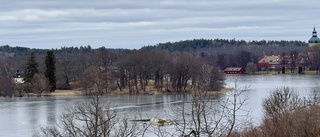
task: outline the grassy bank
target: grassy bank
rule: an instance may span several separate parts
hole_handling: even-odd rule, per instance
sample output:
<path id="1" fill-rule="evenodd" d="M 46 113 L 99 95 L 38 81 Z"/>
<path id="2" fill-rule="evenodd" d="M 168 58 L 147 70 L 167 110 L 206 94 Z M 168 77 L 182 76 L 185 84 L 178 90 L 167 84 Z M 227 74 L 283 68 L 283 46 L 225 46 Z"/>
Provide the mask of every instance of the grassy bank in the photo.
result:
<path id="1" fill-rule="evenodd" d="M 47 94 L 50 96 L 77 96 L 82 95 L 81 91 L 79 90 L 72 89 L 70 90 L 55 90 L 54 92 L 50 93 Z"/>
<path id="2" fill-rule="evenodd" d="M 155 95 L 172 94 L 183 94 L 180 92 L 170 91 L 172 92 L 162 91 L 158 90 L 149 88 L 149 90 L 142 92 L 144 91 L 142 91 L 138 93 L 130 93 L 128 89 L 123 89 L 122 91 L 118 90 L 111 91 L 106 95 L 121 95 L 132 94 L 141 95 L 145 94 L 150 95 Z M 48 93 L 43 93 L 42 96 L 80 96 L 85 95 L 78 89 L 72 89 L 70 90 L 55 90 L 54 92 Z M 219 91 L 208 91 L 207 94 L 212 95 L 216 94 L 220 94 L 225 93 L 231 90 L 230 88 L 224 88 Z M 187 91 L 183 93 L 190 94 L 194 92 L 200 92 L 198 91 L 193 90 L 191 91 Z"/>

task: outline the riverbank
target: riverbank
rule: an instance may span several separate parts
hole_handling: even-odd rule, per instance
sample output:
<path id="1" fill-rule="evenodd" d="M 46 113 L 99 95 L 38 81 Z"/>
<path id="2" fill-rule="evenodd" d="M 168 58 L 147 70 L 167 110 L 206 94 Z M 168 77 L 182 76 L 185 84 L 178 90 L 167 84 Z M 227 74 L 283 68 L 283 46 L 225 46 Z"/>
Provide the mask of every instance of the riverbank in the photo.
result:
<path id="1" fill-rule="evenodd" d="M 253 73 L 248 73 L 249 75 L 315 75 L 320 74 L 320 72 L 318 71 L 312 70 L 308 70 L 304 71 L 300 74 L 299 74 L 297 70 L 293 72 L 292 74 L 290 70 L 285 71 L 285 73 L 283 73 L 280 71 L 276 71 L 272 70 L 274 71 L 258 71 L 252 74 Z"/>
<path id="2" fill-rule="evenodd" d="M 80 90 L 56 90 L 53 92 L 48 94 L 48 96 L 79 96 L 83 95 Z"/>
<path id="3" fill-rule="evenodd" d="M 174 94 L 181 94 L 181 92 L 175 92 L 171 91 L 171 92 L 155 90 L 151 90 L 144 92 L 134 93 L 130 93 L 128 89 L 123 89 L 122 91 L 118 90 L 112 91 L 105 95 L 125 95 L 129 94 L 140 95 L 146 94 L 147 95 L 157 95 Z M 53 92 L 49 93 L 44 93 L 40 96 L 86 96 L 78 89 L 73 89 L 69 90 L 57 90 Z M 231 90 L 230 88 L 224 88 L 219 91 L 208 91 L 207 94 L 209 95 L 222 94 L 227 92 Z M 192 90 L 194 91 L 188 91 L 184 93 L 189 94 L 199 91 Z"/>
<path id="4" fill-rule="evenodd" d="M 152 82 L 150 85 L 146 87 L 145 91 L 135 92 L 129 92 L 129 89 L 122 89 L 121 91 L 118 89 L 110 92 L 105 95 L 124 95 L 128 94 L 135 95 L 155 95 L 174 94 L 183 94 L 182 92 L 178 92 L 166 90 L 160 90 L 153 87 Z M 47 93 L 42 93 L 41 95 L 33 93 L 30 93 L 22 96 L 87 96 L 83 93 L 82 93 L 81 89 L 77 88 L 79 89 L 61 90 L 57 90 L 53 92 Z M 290 71 L 286 71 L 286 73 L 282 74 L 281 72 L 277 71 L 260 71 L 253 74 L 246 74 L 249 75 L 255 76 L 264 75 L 319 75 L 320 73 L 317 71 L 311 70 L 307 70 L 302 74 L 298 74 L 298 72 L 292 73 Z M 208 91 L 207 94 L 211 95 L 218 94 L 222 94 L 231 91 L 230 87 L 226 87 L 218 91 Z M 189 94 L 190 94 L 198 91 L 194 90 L 191 90 L 184 93 Z M 235 74 L 227 74 L 230 75 L 230 76 Z"/>

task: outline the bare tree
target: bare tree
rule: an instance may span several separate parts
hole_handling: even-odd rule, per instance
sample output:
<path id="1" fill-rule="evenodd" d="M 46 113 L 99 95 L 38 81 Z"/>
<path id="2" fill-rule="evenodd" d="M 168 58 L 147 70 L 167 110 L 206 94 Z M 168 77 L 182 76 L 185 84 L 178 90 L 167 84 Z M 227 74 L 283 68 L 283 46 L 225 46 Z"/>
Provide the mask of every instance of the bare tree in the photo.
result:
<path id="1" fill-rule="evenodd" d="M 264 118 L 263 122 L 261 126 L 261 132 L 267 136 L 281 136 L 285 137 L 294 136 L 320 136 L 320 118 L 319 120 L 320 112 L 320 105 L 319 98 L 315 96 L 308 99 L 306 98 L 300 98 L 291 88 L 285 87 L 276 89 L 272 92 L 269 98 L 265 99 L 264 104 L 263 102 L 263 107 L 265 111 Z"/>
<path id="2" fill-rule="evenodd" d="M 290 67 L 291 73 L 295 73 L 296 63 L 297 65 L 297 59 L 299 55 L 298 51 L 297 50 L 294 50 L 290 51 L 290 58 L 291 62 L 290 63 Z"/>
<path id="3" fill-rule="evenodd" d="M 177 107 L 173 112 L 180 117 L 176 117 L 178 121 L 175 123 L 176 129 L 175 135 L 187 135 L 192 134 L 197 137 L 202 136 L 207 136 L 211 137 L 216 136 L 228 136 L 239 127 L 244 126 L 239 123 L 239 116 L 238 114 L 241 108 L 246 102 L 247 98 L 241 98 L 240 94 L 242 94 L 248 90 L 248 88 L 240 89 L 236 87 L 228 93 L 228 97 L 220 100 L 213 99 L 214 97 L 204 91 L 202 92 L 194 92 L 191 96 L 191 100 L 188 104 L 188 99 L 184 101 L 183 105 L 181 107 Z"/>
<path id="4" fill-rule="evenodd" d="M 42 74 L 37 74 L 39 73 L 35 74 L 31 81 L 32 84 L 31 89 L 32 92 L 38 94 L 40 97 L 42 93 L 45 92 L 49 92 L 50 90 L 50 85 L 48 79 Z"/>
<path id="5" fill-rule="evenodd" d="M 225 78 L 223 73 L 221 72 L 220 72 L 219 68 L 205 64 L 204 63 L 198 71 L 199 71 L 197 78 L 197 81 L 194 82 L 196 82 L 198 87 L 197 90 L 204 91 L 217 91 L 221 90 L 222 87 L 223 89 L 224 82 L 223 82 Z"/>
<path id="6" fill-rule="evenodd" d="M 82 71 L 76 71 L 76 69 L 83 68 L 81 66 L 83 66 L 82 64 L 78 64 L 83 62 L 78 59 L 78 58 L 75 51 L 71 51 L 74 49 L 72 48 L 62 47 L 60 52 L 56 54 L 57 60 L 57 88 L 64 89 L 70 89 L 70 82 L 72 82 L 75 78 L 77 72 L 81 74 Z M 80 66 L 76 67 L 74 66 Z"/>
<path id="7" fill-rule="evenodd" d="M 76 103 L 74 107 L 67 109 L 65 113 L 61 117 L 61 124 L 51 127 L 41 128 L 41 131 L 33 136 L 49 136 L 62 137 L 66 136 L 79 137 L 109 137 L 116 136 L 127 137 L 136 136 L 140 130 L 136 124 L 129 123 L 128 119 L 119 117 L 116 111 L 111 109 L 109 105 L 103 104 L 98 95 L 96 95 L 88 100 L 90 101 Z"/>
<path id="8" fill-rule="evenodd" d="M 252 62 L 248 62 L 246 66 L 246 72 L 249 73 L 254 74 L 258 69 L 257 68 L 257 64 L 256 64 Z"/>
<path id="9" fill-rule="evenodd" d="M 199 74 L 199 71 L 203 63 L 202 60 L 199 59 L 191 56 L 185 55 L 179 55 L 181 56 L 177 56 L 173 61 L 173 65 L 170 70 L 170 80 L 172 88 L 176 91 L 185 93 L 183 92 L 187 91 L 187 89 L 188 85 L 194 85 L 196 82 L 196 78 Z"/>
<path id="10" fill-rule="evenodd" d="M 253 62 L 254 60 L 253 61 L 254 56 L 251 52 L 243 50 L 241 51 L 239 51 L 236 56 L 235 60 L 237 60 L 238 65 L 243 68 L 245 68 L 248 62 Z"/>
<path id="11" fill-rule="evenodd" d="M 10 97 L 14 96 L 15 92 L 15 87 L 16 87 L 12 79 L 7 77 L 0 77 L 0 96 L 6 96 Z"/>
<path id="12" fill-rule="evenodd" d="M 268 137 L 273 136 L 280 137 L 300 137 L 307 136 L 309 137 L 320 136 L 320 100 L 318 96 L 308 97 L 300 97 L 293 89 L 286 87 L 278 88 L 273 91 L 268 98 L 265 99 L 263 103 L 264 115 L 261 125 L 256 127 L 251 127 L 244 130 L 238 133 L 233 133 L 232 136 L 236 136 L 241 137 L 241 136 L 252 137 Z"/>
<path id="13" fill-rule="evenodd" d="M 92 66 L 88 68 L 87 69 L 82 76 L 80 83 L 80 86 L 85 94 L 97 94 L 102 95 L 100 94 L 108 93 L 109 87 L 110 85 L 114 84 L 111 73 L 109 69 L 101 66 Z"/>
<path id="14" fill-rule="evenodd" d="M 269 98 L 265 99 L 263 105 L 265 112 L 265 117 L 277 117 L 285 114 L 285 113 L 293 111 L 296 108 L 301 105 L 302 105 L 300 99 L 297 94 L 293 93 L 291 88 L 286 87 L 282 87 L 284 88 L 279 88 L 274 91 Z"/>

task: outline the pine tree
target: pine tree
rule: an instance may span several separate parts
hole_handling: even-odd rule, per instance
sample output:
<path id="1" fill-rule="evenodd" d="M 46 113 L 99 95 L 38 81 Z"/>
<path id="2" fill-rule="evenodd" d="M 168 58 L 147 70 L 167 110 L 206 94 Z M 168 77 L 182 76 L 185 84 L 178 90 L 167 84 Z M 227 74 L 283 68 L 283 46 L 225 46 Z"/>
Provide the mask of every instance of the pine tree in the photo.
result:
<path id="1" fill-rule="evenodd" d="M 35 74 L 39 72 L 38 69 L 38 64 L 35 59 L 36 58 L 34 53 L 31 53 L 28 61 L 26 65 L 25 74 L 25 76 L 23 80 L 27 83 L 31 83 L 32 85 L 31 81 Z"/>
<path id="2" fill-rule="evenodd" d="M 45 59 L 45 65 L 46 67 L 45 76 L 49 81 L 50 87 L 51 85 L 50 90 L 51 92 L 55 91 L 56 87 L 56 77 L 55 73 L 56 71 L 55 62 L 56 64 L 55 56 L 53 52 L 54 51 L 49 51 L 48 50 L 47 55 Z"/>

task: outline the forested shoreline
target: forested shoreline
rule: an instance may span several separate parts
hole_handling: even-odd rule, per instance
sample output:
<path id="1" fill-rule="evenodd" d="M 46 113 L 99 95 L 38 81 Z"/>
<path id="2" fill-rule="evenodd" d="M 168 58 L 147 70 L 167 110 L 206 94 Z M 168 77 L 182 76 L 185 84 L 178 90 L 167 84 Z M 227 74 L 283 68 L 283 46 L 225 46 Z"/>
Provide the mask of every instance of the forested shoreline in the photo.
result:
<path id="1" fill-rule="evenodd" d="M 254 45 L 242 44 L 238 40 L 233 45 L 228 42 L 216 47 L 200 46 L 188 51 L 182 50 L 171 51 L 160 46 L 144 47 L 138 50 L 120 49 L 108 49 L 104 47 L 93 49 L 89 46 L 73 47 L 63 47 L 59 49 L 32 49 L 21 47 L 0 46 L 0 96 L 27 96 L 31 94 L 41 95 L 47 93 L 53 92 L 57 89 L 80 89 L 84 95 L 93 95 L 90 101 L 76 104 L 74 108 L 68 108 L 59 120 L 64 124 L 51 127 L 42 127 L 36 136 L 65 136 L 70 135 L 87 136 L 98 136 L 102 134 L 106 136 L 132 136 L 139 135 L 144 136 L 148 128 L 160 129 L 153 132 L 160 136 L 180 136 L 184 135 L 209 136 L 319 136 L 317 124 L 316 113 L 319 109 L 319 99 L 315 97 L 310 99 L 300 98 L 288 87 L 276 89 L 263 101 L 264 117 L 260 125 L 252 126 L 245 124 L 237 124 L 237 116 L 248 99 L 239 97 L 250 89 L 240 89 L 236 86 L 228 92 L 229 98 L 219 103 L 212 101 L 209 92 L 219 91 L 224 85 L 224 75 L 221 70 L 228 66 L 240 66 L 257 63 L 258 59 L 267 54 L 278 54 L 307 53 L 309 47 L 303 42 L 284 41 L 274 44 L 258 45 L 256 41 Z M 182 103 L 189 103 L 190 109 L 182 105 L 173 111 L 185 122 L 177 123 L 161 119 L 155 123 L 168 122 L 175 126 L 175 133 L 170 133 L 163 130 L 157 125 L 153 125 L 152 121 L 141 126 L 132 123 L 127 119 L 120 118 L 116 111 L 104 106 L 106 102 L 99 101 L 100 95 L 107 94 L 113 91 L 121 91 L 126 90 L 132 94 L 147 93 L 150 86 L 162 92 L 173 92 L 184 94 L 190 91 L 191 100 Z M 25 82 L 17 84 L 12 80 L 19 71 Z M 192 40 L 179 43 L 189 42 L 196 46 L 201 41 L 208 42 L 212 40 Z M 320 53 L 320 50 L 314 49 L 313 53 Z M 84 122 L 88 126 L 82 126 L 79 122 Z M 116 126 L 124 127 L 119 131 Z M 187 43 L 184 48 L 188 47 Z"/>
<path id="2" fill-rule="evenodd" d="M 152 46 L 145 46 L 138 50 L 134 49 L 109 49 L 102 47 L 94 49 L 90 46 L 70 47 L 62 47 L 59 49 L 33 49 L 22 47 L 0 46 L 0 71 L 1 79 L 0 90 L 2 96 L 12 96 L 18 93 L 27 93 L 31 92 L 40 94 L 46 92 L 52 91 L 53 83 L 56 89 L 80 89 L 86 94 L 93 94 L 94 92 L 107 93 L 114 90 L 128 90 L 129 93 L 144 93 L 151 84 L 154 89 L 167 92 L 178 92 L 182 93 L 186 91 L 198 90 L 203 91 L 219 91 L 223 86 L 224 76 L 221 71 L 229 66 L 236 66 L 245 67 L 249 63 L 256 64 L 260 58 L 267 54 L 289 54 L 293 51 L 301 53 L 307 52 L 307 46 L 305 42 L 299 41 L 252 41 L 216 39 L 212 40 L 198 39 L 184 41 L 163 43 Z M 12 77 L 18 70 L 22 73 L 22 77 L 29 76 L 26 73 L 28 67 L 27 63 L 30 59 L 32 54 L 37 67 L 37 82 L 28 81 L 28 87 L 25 83 L 20 85 L 10 82 Z M 54 68 L 49 68 L 45 61 L 50 51 L 54 56 Z M 53 71 L 55 79 L 49 82 L 48 71 Z M 30 87 L 35 87 L 31 91 Z M 38 81 L 47 81 L 42 83 Z"/>

